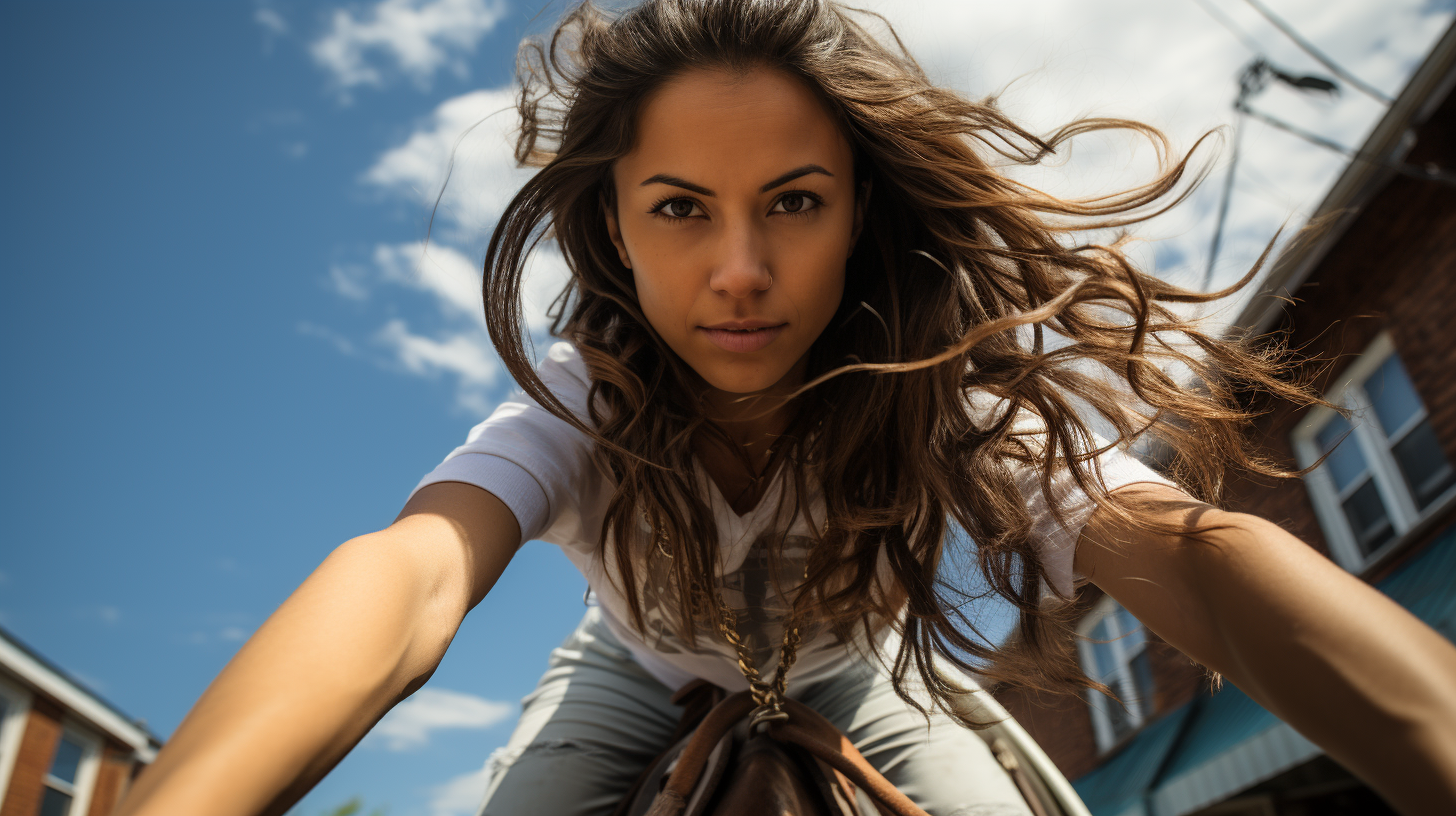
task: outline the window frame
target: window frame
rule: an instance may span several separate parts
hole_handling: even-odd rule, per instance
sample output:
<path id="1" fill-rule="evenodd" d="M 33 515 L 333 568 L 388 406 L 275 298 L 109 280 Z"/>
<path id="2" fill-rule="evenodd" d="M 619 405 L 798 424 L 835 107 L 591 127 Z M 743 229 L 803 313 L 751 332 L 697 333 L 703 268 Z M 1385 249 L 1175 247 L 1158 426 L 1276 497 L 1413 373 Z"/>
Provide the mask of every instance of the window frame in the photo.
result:
<path id="1" fill-rule="evenodd" d="M 1391 451 L 1395 445 L 1430 415 L 1428 407 L 1417 391 L 1420 408 L 1391 440 L 1384 432 L 1364 385 L 1392 356 L 1400 359 L 1388 332 L 1381 332 L 1327 389 L 1325 400 L 1352 409 L 1352 430 L 1340 445 L 1356 444 L 1364 459 L 1395 534 L 1367 555 L 1362 552 L 1341 505 L 1343 498 L 1325 464 L 1306 474 L 1303 481 L 1335 562 L 1356 575 L 1399 548 L 1402 541 L 1425 520 L 1456 499 L 1456 484 L 1429 502 L 1425 510 L 1420 510 Z M 1332 409 L 1318 405 L 1291 431 L 1290 438 L 1296 461 L 1302 469 L 1312 466 L 1323 455 L 1315 436 L 1339 415 Z"/>
<path id="2" fill-rule="evenodd" d="M 104 739 L 67 717 L 62 723 L 62 731 L 57 740 L 57 748 L 62 738 L 68 738 L 82 746 L 82 755 L 77 768 L 75 782 L 70 784 L 51 776 L 49 766 L 43 777 L 43 788 L 54 789 L 73 797 L 66 816 L 82 816 L 89 812 L 90 802 L 98 775 Z M 54 752 L 50 764 L 54 765 Z"/>
<path id="3" fill-rule="evenodd" d="M 33 695 L 23 686 L 13 682 L 6 676 L 0 674 L 0 697 L 4 698 L 9 709 L 0 725 L 0 802 L 4 799 L 19 751 L 23 735 L 29 716 Z"/>
<path id="4" fill-rule="evenodd" d="M 1079 661 L 1082 669 L 1088 677 L 1105 683 L 1115 691 L 1125 695 L 1130 688 L 1134 693 L 1126 703 L 1130 727 L 1123 735 L 1116 734 L 1107 707 L 1118 704 L 1102 693 L 1089 688 L 1085 692 L 1099 754 L 1106 752 L 1140 729 L 1153 715 L 1155 687 L 1139 688 L 1133 662 L 1140 655 L 1150 655 L 1147 628 L 1130 613 L 1126 613 L 1138 624 L 1135 630 L 1122 631 L 1118 611 L 1127 611 L 1111 595 L 1104 595 L 1077 624 Z M 1105 680 L 1096 673 L 1095 645 L 1110 645 L 1115 666 Z M 1117 629 L 1106 641 L 1093 641 L 1091 633 L 1102 621 L 1108 619 L 1113 625 L 1108 629 Z M 1139 646 L 1129 648 L 1126 637 L 1140 630 L 1144 634 Z"/>

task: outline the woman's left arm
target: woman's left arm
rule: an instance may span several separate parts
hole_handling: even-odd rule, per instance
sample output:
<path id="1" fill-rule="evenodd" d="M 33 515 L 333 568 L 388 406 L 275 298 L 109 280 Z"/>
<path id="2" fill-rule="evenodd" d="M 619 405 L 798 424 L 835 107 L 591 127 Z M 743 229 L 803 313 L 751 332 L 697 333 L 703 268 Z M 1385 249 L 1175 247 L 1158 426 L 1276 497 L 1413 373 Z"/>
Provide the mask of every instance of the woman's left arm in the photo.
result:
<path id="1" fill-rule="evenodd" d="M 1075 568 L 1129 610 L 1152 631 L 1191 658 L 1224 675 L 1257 702 L 1301 732 L 1370 785 L 1403 815 L 1456 814 L 1456 647 L 1409 612 L 1271 522 L 1249 515 L 1217 510 L 1165 485 L 1135 484 L 1120 489 L 1159 500 L 1158 516 L 1190 528 L 1211 525 L 1217 528 L 1193 537 L 1154 535 L 1129 529 L 1103 510 L 1095 513 L 1083 532 L 1075 554 Z"/>

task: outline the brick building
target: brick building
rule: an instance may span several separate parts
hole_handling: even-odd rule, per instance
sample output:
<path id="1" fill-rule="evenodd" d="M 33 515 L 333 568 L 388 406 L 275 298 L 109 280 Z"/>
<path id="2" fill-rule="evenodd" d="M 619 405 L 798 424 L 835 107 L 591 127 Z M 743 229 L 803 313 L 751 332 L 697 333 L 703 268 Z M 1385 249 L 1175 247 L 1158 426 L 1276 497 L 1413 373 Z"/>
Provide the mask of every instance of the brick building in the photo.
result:
<path id="1" fill-rule="evenodd" d="M 133 777 L 154 758 L 160 743 L 141 723 L 135 722 L 5 632 L 0 629 L 0 816 L 105 816 L 112 812 Z"/>
<path id="2" fill-rule="evenodd" d="M 1323 465 L 1301 480 L 1232 484 L 1226 505 L 1274 520 L 1354 574 L 1371 583 L 1449 638 L 1456 639 L 1456 382 L 1456 104 L 1456 30 L 1455 26 L 1445 34 L 1315 213 L 1331 225 L 1319 238 L 1286 249 L 1235 324 L 1235 331 L 1287 333 L 1289 344 L 1332 363 L 1318 384 L 1327 399 L 1358 410 L 1353 426 L 1333 411 L 1272 404 L 1256 424 L 1255 437 L 1274 458 L 1304 466 L 1333 450 Z M 1126 709 L 1098 695 L 1050 699 L 1006 687 L 992 692 L 1038 741 L 1078 790 L 1095 816 L 1273 816 L 1277 814 L 1375 814 L 1392 812 L 1373 792 L 1288 726 L 1230 685 L 1210 695 L 1203 670 L 1140 625 L 1111 599 L 1089 584 L 1079 595 L 1082 664 L 1088 673 L 1118 690 Z"/>

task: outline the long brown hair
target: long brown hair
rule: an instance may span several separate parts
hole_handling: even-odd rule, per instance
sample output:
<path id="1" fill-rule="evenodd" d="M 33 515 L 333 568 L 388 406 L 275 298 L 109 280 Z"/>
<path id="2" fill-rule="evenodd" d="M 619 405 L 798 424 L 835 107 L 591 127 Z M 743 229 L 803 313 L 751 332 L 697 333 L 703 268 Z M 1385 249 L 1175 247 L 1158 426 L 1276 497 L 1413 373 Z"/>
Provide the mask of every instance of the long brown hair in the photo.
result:
<path id="1" fill-rule="evenodd" d="M 598 460 L 615 482 L 599 546 L 617 573 L 636 626 L 644 627 L 639 578 L 658 575 L 675 594 L 678 634 L 691 642 L 705 618 L 720 552 L 716 524 L 693 478 L 693 436 L 714 433 L 691 386 L 692 373 L 651 330 L 605 227 L 604 208 L 613 207 L 612 163 L 632 149 L 638 109 L 665 80 L 693 68 L 782 70 L 804 80 L 836 115 L 855 151 L 858 181 L 873 184 L 861 240 L 848 263 L 841 309 L 811 350 L 810 383 L 798 394 L 798 421 L 775 445 L 802 506 L 809 482 L 821 488 L 826 510 L 795 608 L 850 638 L 903 617 L 903 645 L 886 660 L 902 698 L 913 669 L 940 708 L 956 689 L 931 668 L 934 652 L 989 679 L 1060 690 L 1094 686 L 1072 658 L 1068 605 L 1042 604 L 1046 568 L 1030 537 L 1033 521 L 1014 481 L 1018 469 L 1034 468 L 1047 491 L 1054 477 L 1069 478 L 1108 513 L 1151 530 L 1146 508 L 1107 492 L 1099 476 L 1090 416 L 1100 416 L 1115 445 L 1156 438 L 1167 453 L 1166 473 L 1200 500 L 1217 501 L 1227 464 L 1265 474 L 1286 475 L 1250 451 L 1241 432 L 1250 417 L 1233 396 L 1249 389 L 1307 401 L 1303 390 L 1282 380 L 1277 350 L 1250 348 L 1205 332 L 1175 309 L 1225 296 L 1180 289 L 1134 267 L 1118 242 L 1091 244 L 1078 236 L 1140 222 L 1178 203 L 1197 181 L 1188 153 L 1176 156 L 1159 130 L 1132 121 L 1084 118 L 1043 138 L 1016 125 L 991 100 L 973 101 L 934 85 L 890 30 L 893 47 L 875 40 L 856 13 L 827 0 L 648 0 L 616 16 L 584 3 L 568 13 L 546 42 L 527 41 L 519 57 L 520 163 L 541 168 L 511 201 L 491 238 L 484 268 L 486 322 L 499 355 L 527 394 L 595 439 Z M 1036 164 L 1082 133 L 1126 129 L 1149 140 L 1164 160 L 1156 178 L 1132 190 L 1088 199 L 1064 200 L 1009 180 L 992 162 Z M 556 241 L 571 270 L 570 284 L 555 305 L 553 333 L 574 342 L 591 373 L 590 418 L 573 416 L 536 377 L 522 324 L 521 277 L 527 254 L 542 240 Z M 996 650 L 964 611 L 978 582 L 1018 607 L 1017 649 Z M 1166 372 L 1181 366 L 1200 386 L 1188 388 Z M 1042 427 L 1026 434 L 1026 416 Z M 893 580 L 876 577 L 884 562 Z"/>

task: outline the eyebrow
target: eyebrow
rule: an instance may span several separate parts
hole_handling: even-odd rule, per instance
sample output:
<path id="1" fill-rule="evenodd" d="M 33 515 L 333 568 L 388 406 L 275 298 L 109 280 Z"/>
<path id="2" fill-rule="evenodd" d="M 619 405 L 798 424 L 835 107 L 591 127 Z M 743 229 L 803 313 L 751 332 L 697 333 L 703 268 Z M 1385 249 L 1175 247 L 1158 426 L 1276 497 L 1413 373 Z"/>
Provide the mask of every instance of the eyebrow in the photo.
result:
<path id="1" fill-rule="evenodd" d="M 766 192 L 809 174 L 818 173 L 832 178 L 835 174 L 816 164 L 808 164 L 792 170 L 765 184 L 760 188 L 760 192 Z M 656 183 L 660 183 L 685 189 L 706 196 L 715 197 L 717 193 L 707 188 L 693 183 L 681 178 L 665 174 L 656 174 L 643 181 L 640 186 L 645 186 Z"/>

